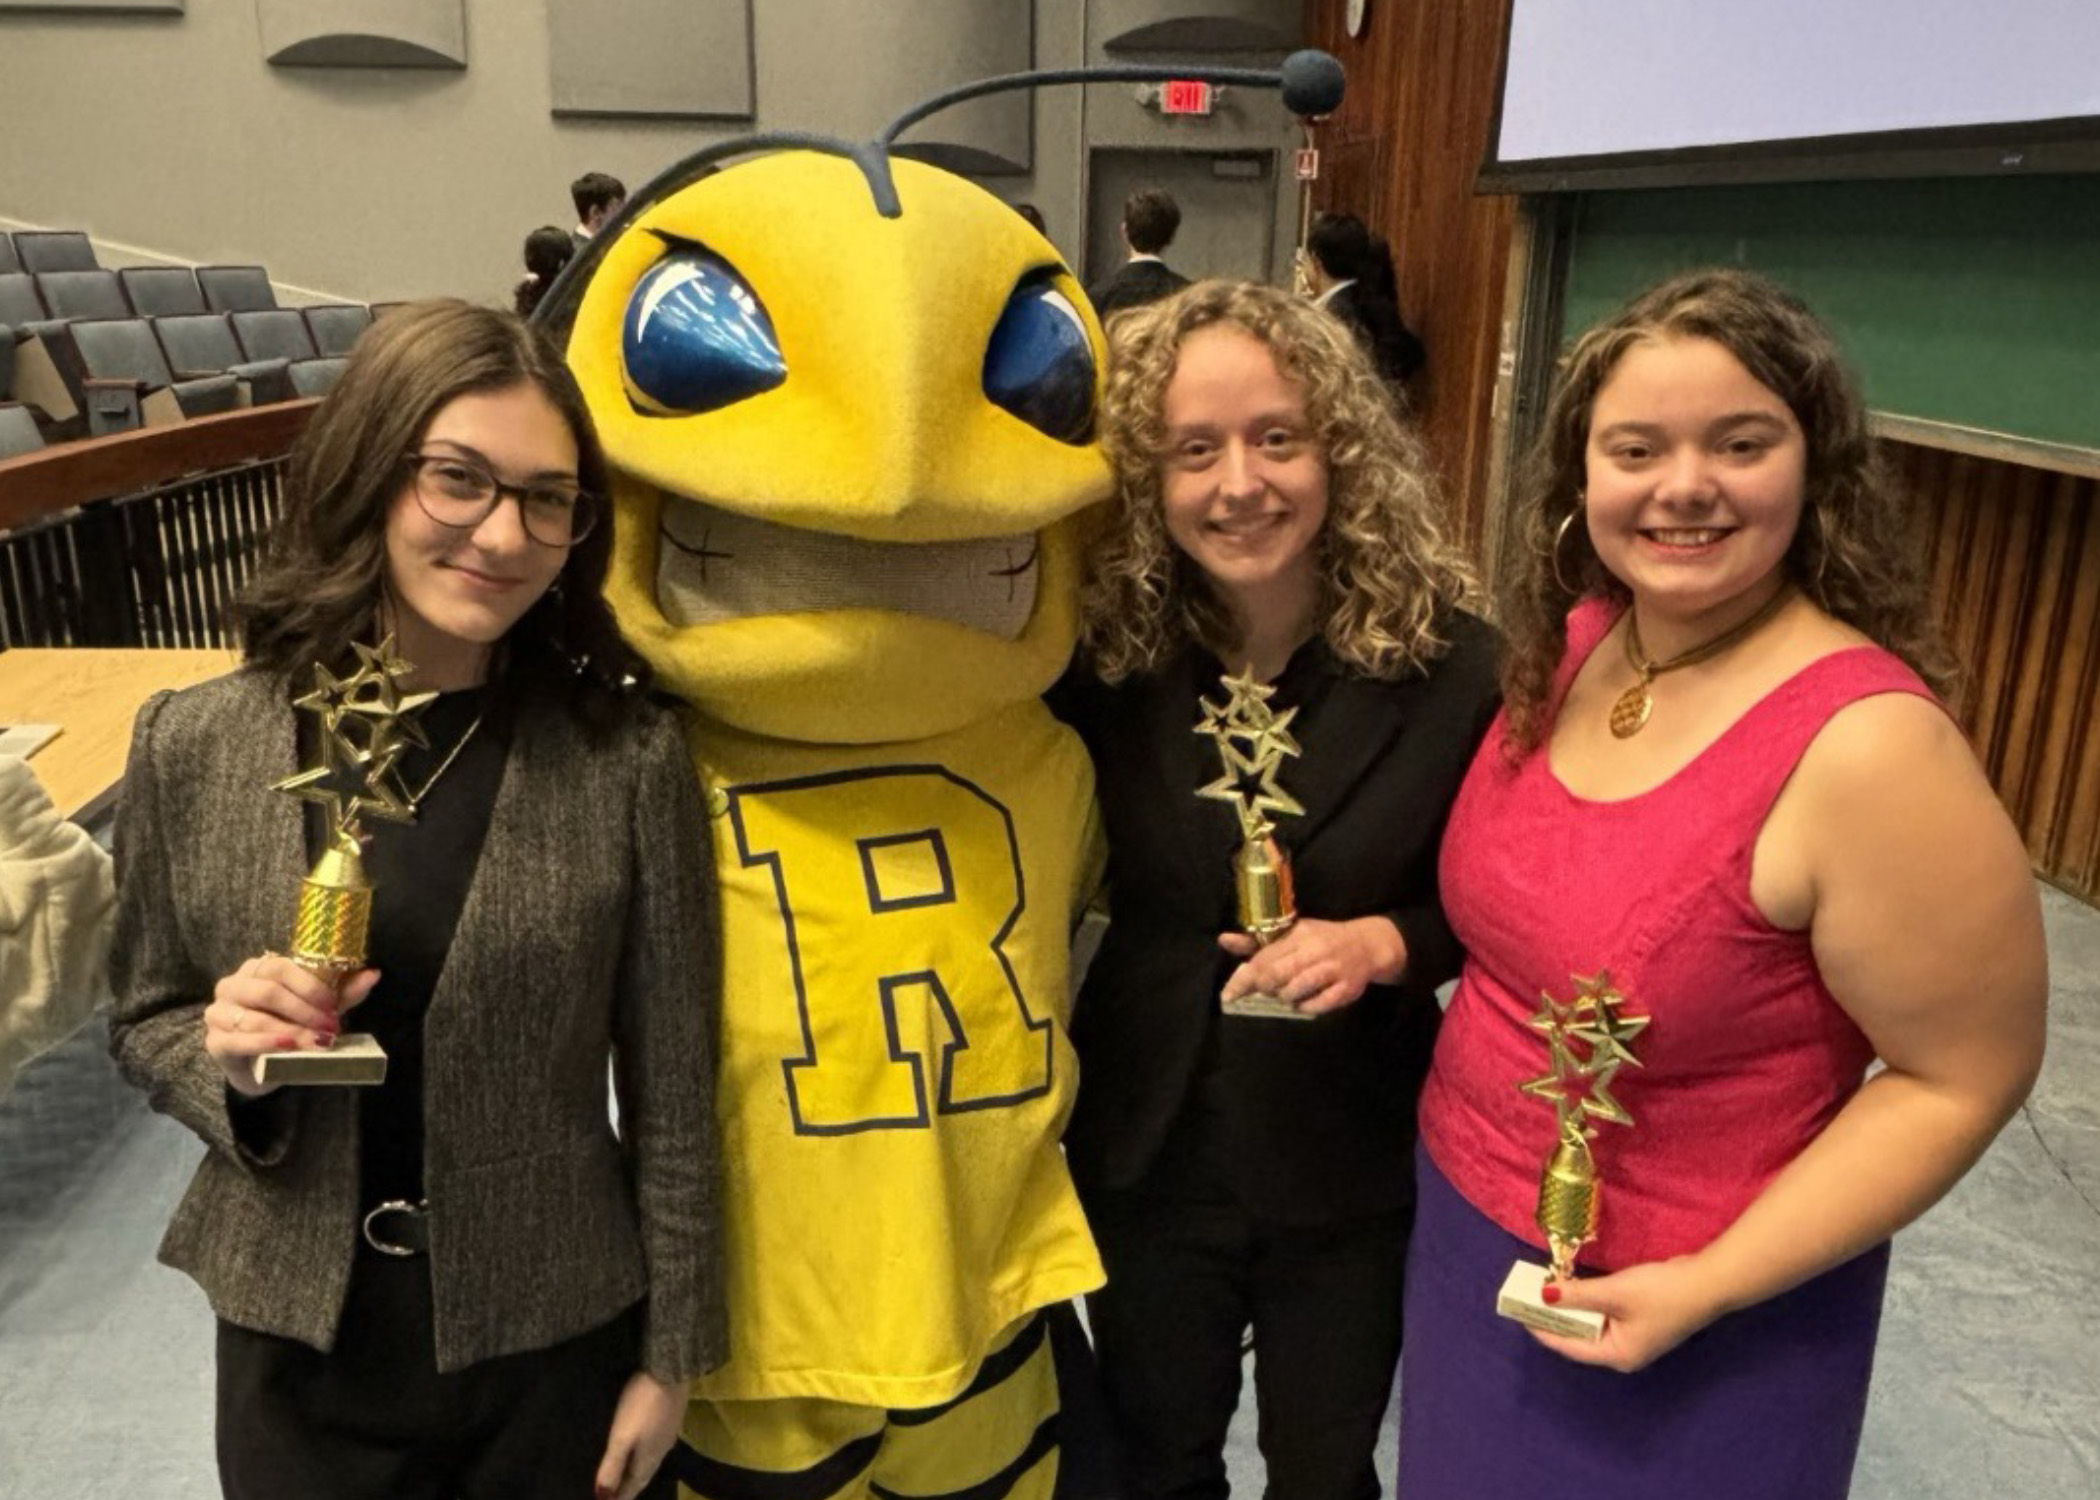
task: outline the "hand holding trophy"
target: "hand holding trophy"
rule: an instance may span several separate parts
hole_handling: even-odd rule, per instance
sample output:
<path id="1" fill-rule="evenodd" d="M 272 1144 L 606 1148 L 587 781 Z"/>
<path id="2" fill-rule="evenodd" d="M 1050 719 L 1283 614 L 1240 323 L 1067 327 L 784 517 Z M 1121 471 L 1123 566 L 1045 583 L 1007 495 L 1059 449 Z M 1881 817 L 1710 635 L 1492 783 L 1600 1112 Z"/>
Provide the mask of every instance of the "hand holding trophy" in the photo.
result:
<path id="1" fill-rule="evenodd" d="M 334 988 L 364 963 L 372 893 L 360 856 L 365 816 L 412 824 L 420 793 L 412 797 L 401 787 L 396 765 L 407 746 L 428 744 L 414 716 L 436 694 L 403 694 L 399 685 L 413 667 L 394 656 L 391 635 L 374 648 L 357 644 L 358 670 L 341 680 L 317 663 L 315 690 L 296 701 L 296 706 L 319 716 L 321 761 L 272 787 L 323 806 L 328 816 L 327 845 L 300 887 L 290 959 Z M 332 1046 L 267 1054 L 256 1061 L 255 1076 L 263 1084 L 377 1084 L 385 1080 L 387 1057 L 377 1040 L 365 1033 L 342 1034 Z"/>
<path id="2" fill-rule="evenodd" d="M 1551 1256 L 1551 1269 L 1520 1261 L 1513 1266 L 1497 1295 L 1497 1313 L 1542 1331 L 1591 1341 L 1601 1336 L 1605 1320 L 1601 1313 L 1549 1306 L 1541 1295 L 1548 1278 L 1557 1283 L 1573 1279 L 1577 1255 L 1597 1231 L 1600 1184 L 1589 1144 L 1592 1118 L 1630 1127 L 1634 1119 L 1609 1091 L 1619 1067 L 1641 1065 L 1627 1044 L 1649 1024 L 1649 1018 L 1622 1015 L 1625 1000 L 1606 969 L 1591 977 L 1574 976 L 1577 994 L 1565 1003 L 1542 991 L 1540 1009 L 1528 1023 L 1546 1038 L 1549 1065 L 1546 1074 L 1517 1085 L 1521 1093 L 1549 1102 L 1555 1110 L 1558 1138 L 1542 1170 L 1536 1222 L 1546 1237 Z"/>
<path id="3" fill-rule="evenodd" d="M 1287 932 L 1297 918 L 1288 855 L 1274 837 L 1275 827 L 1267 814 L 1301 815 L 1304 809 L 1275 780 L 1284 758 L 1303 753 L 1287 730 L 1297 710 L 1274 711 L 1267 705 L 1276 690 L 1253 679 L 1251 667 L 1240 676 L 1222 679 L 1229 697 L 1224 707 L 1200 698 L 1203 715 L 1194 731 L 1215 741 L 1223 766 L 1221 777 L 1199 789 L 1197 796 L 1233 804 L 1241 823 L 1242 843 L 1234 859 L 1238 921 L 1263 946 Z M 1220 1002 L 1227 1015 L 1312 1021 L 1316 1016 L 1275 995 L 1252 993 Z"/>

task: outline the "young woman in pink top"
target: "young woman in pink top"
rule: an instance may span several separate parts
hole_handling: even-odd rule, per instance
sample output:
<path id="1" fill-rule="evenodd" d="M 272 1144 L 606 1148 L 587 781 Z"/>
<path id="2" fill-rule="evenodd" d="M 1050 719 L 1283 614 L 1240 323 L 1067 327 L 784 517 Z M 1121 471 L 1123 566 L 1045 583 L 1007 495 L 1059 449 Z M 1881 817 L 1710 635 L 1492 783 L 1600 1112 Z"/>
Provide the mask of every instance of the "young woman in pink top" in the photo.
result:
<path id="1" fill-rule="evenodd" d="M 1565 370 L 1517 512 L 1520 556 L 1504 607 L 1506 704 L 1455 804 L 1441 860 L 1445 909 L 1469 954 L 1422 1102 L 1418 1216 L 1407 1282 L 1400 1492 L 1411 1497 L 1577 1494 L 1825 1497 L 1846 1493 L 1865 1405 L 1890 1238 L 1954 1185 L 2024 1098 L 2041 1059 L 2046 978 L 2038 899 L 2021 844 L 1958 729 L 1931 692 L 1945 677 L 1912 547 L 1916 527 L 1876 465 L 1860 398 L 1827 331 L 1794 298 L 1757 276 L 1716 270 L 1670 280 L 1579 340 Z M 1596 1343 L 1536 1333 L 1494 1316 L 1497 1289 L 1514 1260 L 1546 1260 L 1535 1216 L 1541 1168 L 1559 1136 L 1554 1109 L 1517 1086 L 1554 1071 L 1536 1017 L 1605 970 L 1640 1029 L 1607 1090 L 1635 1123 L 1593 1126 L 1601 1218 L 1577 1279 L 1547 1290 L 1558 1306 L 1606 1315 Z"/>

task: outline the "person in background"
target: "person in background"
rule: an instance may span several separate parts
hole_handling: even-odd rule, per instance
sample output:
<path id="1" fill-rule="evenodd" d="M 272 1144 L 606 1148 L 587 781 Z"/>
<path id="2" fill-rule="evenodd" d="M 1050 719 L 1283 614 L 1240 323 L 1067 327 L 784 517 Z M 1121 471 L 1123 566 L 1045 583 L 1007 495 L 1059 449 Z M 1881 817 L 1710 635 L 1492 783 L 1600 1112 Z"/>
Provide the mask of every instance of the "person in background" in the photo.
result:
<path id="1" fill-rule="evenodd" d="M 1469 773 L 1445 838 L 1442 891 L 1467 958 L 1422 1101 L 1419 1210 L 1408 1276 L 1399 1485 L 1406 1495 L 1515 1495 L 1544 1487 L 1622 1500 L 1843 1497 L 1861 1433 L 1892 1234 L 1921 1215 L 1972 1165 L 2027 1094 L 2043 1054 L 2046 961 L 2037 893 L 2022 843 L 1933 686 L 1948 680 L 1914 546 L 1918 528 L 1877 461 L 1861 398 L 1827 329 L 1777 285 L 1735 270 L 1670 279 L 1582 337 L 1567 360 L 1518 498 L 1516 566 L 1504 602 L 1506 709 Z M 1581 1253 L 1583 1276 L 1546 1285 L 1546 1302 L 1605 1317 L 1596 1342 L 1531 1332 L 1495 1316 L 1498 1288 L 1515 1261 L 1544 1262 L 1535 1214 L 1543 1165 L 1564 1138 L 1553 1096 L 1582 1106 L 1600 1188 L 1596 1237 Z M 1568 1008 L 1600 987 L 1623 997 L 1611 1027 Z M 1547 1044 L 1556 1013 L 1587 1029 L 1579 1068 L 1567 1043 Z"/>
<path id="2" fill-rule="evenodd" d="M 1018 215 L 1040 234 L 1047 236 L 1046 222 L 1040 210 L 1031 202 L 1016 202 L 1012 206 Z"/>
<path id="3" fill-rule="evenodd" d="M 571 233 L 576 249 L 580 250 L 605 222 L 618 212 L 627 197 L 625 186 L 619 179 L 603 172 L 587 172 L 571 183 L 570 191 L 578 222 Z"/>
<path id="4" fill-rule="evenodd" d="M 523 257 L 526 273 L 514 288 L 514 309 L 522 317 L 529 317 L 553 283 L 575 254 L 576 242 L 570 233 L 550 225 L 533 230 L 524 242 Z"/>
<path id="5" fill-rule="evenodd" d="M 1467 608 L 1475 588 L 1443 529 L 1424 454 L 1397 418 L 1363 352 L 1336 322 L 1282 289 L 1209 280 L 1116 320 L 1103 418 L 1120 494 L 1088 569 L 1081 658 L 1051 697 L 1091 750 L 1108 846 L 1108 931 L 1077 998 L 1073 1030 L 1084 1079 L 1065 1145 L 1109 1278 L 1088 1309 L 1134 1498 L 1218 1496 L 1225 1492 L 1224 1441 L 1239 1397 L 1243 1331 L 1252 1325 L 1261 1446 L 1275 1500 L 1371 1500 L 1378 1492 L 1373 1455 L 1401 1341 L 1402 1275 L 1412 1209 L 1414 1103 L 1441 1017 L 1434 995 L 1460 958 L 1441 911 L 1435 866 L 1446 810 L 1496 704 L 1494 636 Z M 1197 727 L 1231 673 L 1265 685 L 1301 752 L 1273 776 L 1304 813 L 1274 820 L 1295 872 L 1298 921 L 1265 948 L 1240 929 L 1232 867 L 1243 836 L 1238 809 L 1203 793 L 1231 771 Z M 1220 1003 L 1260 992 L 1297 1008 L 1291 1019 L 1223 1015 Z"/>
<path id="6" fill-rule="evenodd" d="M 1119 231 L 1128 253 L 1126 263 L 1087 291 L 1098 316 L 1105 321 L 1113 314 L 1156 301 L 1189 284 L 1188 279 L 1171 269 L 1161 258 L 1178 231 L 1182 214 L 1174 198 L 1162 189 L 1150 188 L 1133 192 L 1125 202 Z"/>
<path id="7" fill-rule="evenodd" d="M 1397 280 L 1389 246 L 1354 215 L 1322 214 L 1316 221 L 1307 239 L 1310 278 L 1316 303 L 1349 325 L 1370 352 L 1381 377 L 1404 402 L 1407 384 L 1423 366 L 1425 355 L 1421 340 L 1406 326 L 1398 306 Z"/>
<path id="8" fill-rule="evenodd" d="M 4 1096 L 23 1065 L 76 1030 L 106 994 L 106 965 L 114 900 L 110 858 L 82 828 L 60 817 L 27 761 L 12 755 L 0 755 L 0 1096 Z"/>
<path id="9" fill-rule="evenodd" d="M 161 1258 L 198 1281 L 217 1316 L 218 1459 L 230 1500 L 635 1496 L 649 1480 L 684 1417 L 686 1383 L 725 1355 L 712 1055 L 719 980 L 706 820 L 677 719 L 641 694 L 647 667 L 623 641 L 599 592 L 612 544 L 604 459 L 573 377 L 537 331 L 510 314 L 452 301 L 398 309 L 367 332 L 293 453 L 283 513 L 237 618 L 245 664 L 231 675 L 150 701 L 139 717 L 118 816 L 113 1051 L 124 1074 L 208 1147 L 161 1246 Z M 390 784 L 415 820 L 367 824 L 371 963 L 335 988 L 283 956 L 298 882 L 330 834 L 321 809 L 271 790 L 300 766 L 325 765 L 323 715 L 296 711 L 321 672 L 351 677 L 385 640 L 409 668 L 406 690 L 434 694 Z M 351 1010 L 389 1054 L 383 1085 L 285 1088 L 256 1074 L 261 1056 L 330 1045 Z M 609 1119 L 608 1062 L 619 1106 L 618 1135 Z"/>

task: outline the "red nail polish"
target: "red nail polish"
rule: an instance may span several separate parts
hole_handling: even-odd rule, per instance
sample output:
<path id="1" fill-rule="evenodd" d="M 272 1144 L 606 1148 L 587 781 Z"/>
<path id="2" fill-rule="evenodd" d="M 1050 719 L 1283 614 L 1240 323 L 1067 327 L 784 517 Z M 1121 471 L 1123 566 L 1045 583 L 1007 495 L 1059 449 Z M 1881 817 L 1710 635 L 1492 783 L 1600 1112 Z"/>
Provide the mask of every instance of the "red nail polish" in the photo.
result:
<path id="1" fill-rule="evenodd" d="M 1549 1282 L 1542 1287 L 1541 1294 L 1542 1300 L 1549 1305 L 1557 1304 L 1561 1300 L 1562 1292 L 1560 1286 L 1554 1283 Z"/>

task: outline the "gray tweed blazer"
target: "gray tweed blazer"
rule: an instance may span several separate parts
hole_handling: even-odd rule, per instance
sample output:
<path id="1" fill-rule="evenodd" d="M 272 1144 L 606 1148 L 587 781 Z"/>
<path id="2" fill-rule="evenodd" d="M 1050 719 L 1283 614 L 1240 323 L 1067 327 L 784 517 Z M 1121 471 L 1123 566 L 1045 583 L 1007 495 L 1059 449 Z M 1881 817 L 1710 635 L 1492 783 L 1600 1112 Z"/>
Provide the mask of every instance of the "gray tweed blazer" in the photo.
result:
<path id="1" fill-rule="evenodd" d="M 644 1299 L 644 1367 L 673 1383 L 713 1368 L 725 1355 L 717 1135 L 712 1106 L 719 977 L 709 837 L 693 770 L 674 717 L 652 707 L 604 744 L 592 745 L 565 710 L 531 704 L 519 716 L 479 862 L 426 1020 L 425 1159 L 438 1368 L 448 1370 L 581 1334 Z M 294 712 L 279 684 L 246 670 L 147 703 L 137 721 L 116 832 L 119 908 L 112 960 L 114 1053 L 123 1071 L 209 1148 L 161 1244 L 161 1260 L 193 1276 L 223 1319 L 329 1350 L 337 1335 L 359 1224 L 356 1101 L 352 1088 L 284 1088 L 236 1133 L 222 1074 L 203 1051 L 201 1014 L 219 977 L 287 941 L 304 861 L 301 803 L 267 788 L 296 769 Z M 607 1057 L 613 1058 L 621 1124 L 618 1139 L 607 1117 Z"/>

